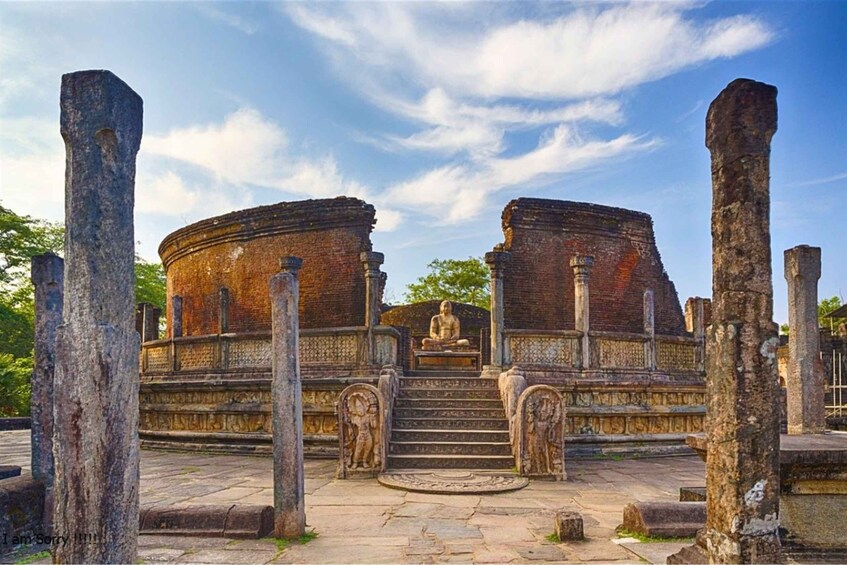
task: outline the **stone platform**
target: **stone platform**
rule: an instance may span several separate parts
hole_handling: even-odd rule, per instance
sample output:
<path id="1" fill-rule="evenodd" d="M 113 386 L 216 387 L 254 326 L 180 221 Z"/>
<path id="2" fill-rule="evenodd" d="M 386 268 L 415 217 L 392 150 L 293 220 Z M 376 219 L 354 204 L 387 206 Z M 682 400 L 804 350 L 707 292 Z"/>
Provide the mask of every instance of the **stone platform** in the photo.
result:
<path id="1" fill-rule="evenodd" d="M 847 549 L 847 537 L 844 532 L 843 518 L 847 513 L 847 432 L 830 432 L 823 434 L 791 435 L 780 435 L 780 526 L 787 531 L 786 541 L 797 545 L 824 548 Z M 707 451 L 706 435 L 696 434 L 687 437 L 686 441 L 705 462 Z"/>
<path id="2" fill-rule="evenodd" d="M 480 353 L 471 351 L 429 351 L 417 350 L 413 352 L 415 370 L 458 371 L 456 370 L 476 371 L 480 371 Z"/>

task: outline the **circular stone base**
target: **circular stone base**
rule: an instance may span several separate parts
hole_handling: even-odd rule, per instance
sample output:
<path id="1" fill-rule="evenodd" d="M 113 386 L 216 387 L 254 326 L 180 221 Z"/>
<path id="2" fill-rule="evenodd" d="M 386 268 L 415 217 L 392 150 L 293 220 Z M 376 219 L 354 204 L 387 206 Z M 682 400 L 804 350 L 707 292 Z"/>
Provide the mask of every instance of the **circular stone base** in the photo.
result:
<path id="1" fill-rule="evenodd" d="M 423 471 L 419 472 L 409 471 L 407 472 L 388 472 L 380 474 L 378 478 L 379 483 L 387 487 L 416 492 L 439 494 L 474 494 L 506 492 L 521 489 L 529 484 L 529 479 L 519 476 L 457 471 Z"/>

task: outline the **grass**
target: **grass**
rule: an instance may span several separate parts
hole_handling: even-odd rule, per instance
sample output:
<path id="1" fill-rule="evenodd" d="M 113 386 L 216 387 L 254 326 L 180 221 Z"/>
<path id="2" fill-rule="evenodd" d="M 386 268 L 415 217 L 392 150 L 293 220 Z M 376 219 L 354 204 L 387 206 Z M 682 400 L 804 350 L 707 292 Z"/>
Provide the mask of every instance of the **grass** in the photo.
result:
<path id="1" fill-rule="evenodd" d="M 190 466 L 186 466 L 181 469 L 181 473 L 180 474 L 184 475 L 197 472 L 201 471 L 200 467 Z"/>
<path id="2" fill-rule="evenodd" d="M 642 543 L 682 542 L 689 541 L 692 539 L 691 538 L 679 537 L 673 537 L 647 536 L 643 534 L 627 530 L 621 526 L 616 529 L 616 531 L 618 538 L 633 538 Z"/>
<path id="3" fill-rule="evenodd" d="M 271 541 L 275 543 L 278 552 L 277 556 L 281 553 L 288 547 L 295 544 L 302 545 L 311 541 L 318 537 L 318 533 L 312 530 L 307 532 L 295 539 L 275 538 L 274 537 L 264 538 L 264 540 Z"/>
<path id="4" fill-rule="evenodd" d="M 545 537 L 546 540 L 555 543 L 561 543 L 561 541 L 558 536 L 554 531 L 553 533 L 549 534 Z"/>
<path id="5" fill-rule="evenodd" d="M 49 557 L 51 555 L 49 550 L 43 550 L 43 551 L 27 556 L 23 558 L 18 561 L 16 561 L 16 565 L 25 565 L 44 558 Z"/>

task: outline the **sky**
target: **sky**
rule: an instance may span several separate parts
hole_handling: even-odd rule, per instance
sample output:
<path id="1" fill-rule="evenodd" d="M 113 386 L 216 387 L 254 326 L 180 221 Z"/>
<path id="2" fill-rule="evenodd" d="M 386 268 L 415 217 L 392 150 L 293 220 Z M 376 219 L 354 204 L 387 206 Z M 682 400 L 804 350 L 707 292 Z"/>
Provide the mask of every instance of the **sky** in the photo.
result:
<path id="1" fill-rule="evenodd" d="M 499 216 L 507 202 L 521 196 L 590 202 L 639 210 L 652 215 L 659 252 L 681 299 L 711 295 L 711 186 L 709 153 L 703 144 L 707 106 L 730 81 L 743 76 L 778 87 L 779 124 L 771 152 L 771 221 L 776 321 L 788 321 L 782 251 L 799 244 L 820 245 L 824 262 L 818 295 L 847 297 L 845 195 L 847 180 L 847 2 L 580 2 L 365 3 L 133 2 L 0 3 L 0 203 L 19 213 L 56 221 L 63 220 L 64 148 L 59 132 L 59 88 L 62 73 L 90 69 L 110 69 L 144 98 L 144 135 L 137 160 L 135 227 L 140 256 L 155 261 L 160 240 L 176 229 L 214 215 L 274 202 L 349 195 L 365 199 L 378 209 L 373 249 L 386 254 L 387 302 L 401 302 L 406 285 L 426 273 L 432 259 L 479 257 L 503 239 Z"/>

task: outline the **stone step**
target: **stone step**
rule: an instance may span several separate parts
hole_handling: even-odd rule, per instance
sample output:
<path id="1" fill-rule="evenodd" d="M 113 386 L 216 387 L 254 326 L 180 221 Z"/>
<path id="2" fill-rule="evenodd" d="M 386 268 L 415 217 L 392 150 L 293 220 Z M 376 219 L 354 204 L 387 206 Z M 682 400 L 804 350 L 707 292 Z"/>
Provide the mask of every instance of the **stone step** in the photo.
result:
<path id="1" fill-rule="evenodd" d="M 399 390 L 398 398 L 430 398 L 434 399 L 477 398 L 489 400 L 500 400 L 499 392 L 495 389 L 475 388 L 403 388 Z"/>
<path id="2" fill-rule="evenodd" d="M 442 370 L 411 370 L 404 372 L 403 378 L 412 377 L 422 377 L 451 378 L 480 379 L 481 371 L 450 370 L 446 371 Z"/>
<path id="3" fill-rule="evenodd" d="M 388 467 L 393 470 L 414 469 L 482 469 L 511 470 L 515 467 L 514 457 L 510 456 L 497 456 L 433 455 L 388 455 Z"/>
<path id="4" fill-rule="evenodd" d="M 399 442 L 391 441 L 389 448 L 389 455 L 404 455 L 408 454 L 421 455 L 448 455 L 471 456 L 485 455 L 490 456 L 510 456 L 511 450 L 508 442 L 438 442 L 431 441 L 417 442 Z"/>
<path id="5" fill-rule="evenodd" d="M 395 407 L 393 415 L 395 420 L 400 419 L 434 418 L 449 419 L 475 419 L 479 418 L 488 419 L 506 419 L 505 412 L 502 405 L 495 408 L 482 408 L 462 407 L 458 408 L 432 407 L 411 408 Z"/>
<path id="6" fill-rule="evenodd" d="M 498 417 L 491 418 L 487 417 L 467 417 L 463 418 L 447 417 L 413 417 L 407 418 L 397 417 L 395 410 L 395 416 L 393 419 L 393 426 L 395 429 L 414 430 L 422 429 L 445 430 L 508 430 L 508 422 L 503 414 Z"/>
<path id="7" fill-rule="evenodd" d="M 391 441 L 404 442 L 419 442 L 424 441 L 447 442 L 509 442 L 509 434 L 507 430 L 479 430 L 475 429 L 459 430 L 429 429 L 401 429 L 395 428 L 392 430 Z"/>
<path id="8" fill-rule="evenodd" d="M 404 376 L 400 378 L 400 389 L 422 389 L 422 388 L 443 390 L 447 389 L 468 388 L 498 391 L 497 382 L 489 379 L 482 379 L 475 377 L 444 377 L 428 376 L 412 377 Z"/>
<path id="9" fill-rule="evenodd" d="M 395 403 L 395 408 L 467 408 L 490 409 L 502 409 L 502 402 L 498 399 L 468 398 L 455 398 L 445 399 L 398 397 Z"/>

